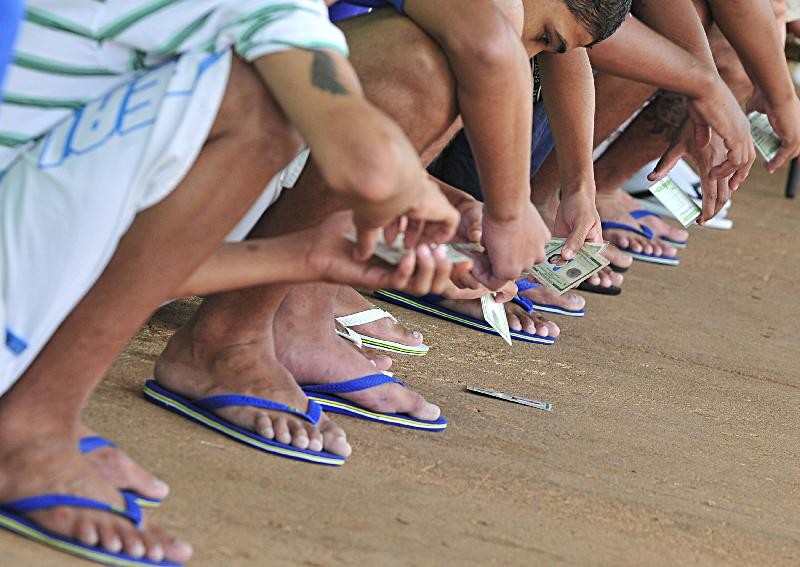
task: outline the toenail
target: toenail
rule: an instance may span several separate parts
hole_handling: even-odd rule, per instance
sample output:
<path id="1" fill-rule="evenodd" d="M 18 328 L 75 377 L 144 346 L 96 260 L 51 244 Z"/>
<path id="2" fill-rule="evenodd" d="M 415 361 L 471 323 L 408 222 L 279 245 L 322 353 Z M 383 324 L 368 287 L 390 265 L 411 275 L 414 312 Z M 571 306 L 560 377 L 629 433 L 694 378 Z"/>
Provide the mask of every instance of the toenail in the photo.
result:
<path id="1" fill-rule="evenodd" d="M 417 339 L 421 338 L 421 333 L 418 331 L 414 330 L 411 334 L 413 338 Z"/>
<path id="2" fill-rule="evenodd" d="M 117 553 L 122 550 L 122 540 L 118 537 L 114 537 L 109 540 L 107 547 L 108 550 Z"/>
<path id="3" fill-rule="evenodd" d="M 163 492 L 169 492 L 169 485 L 159 479 L 155 479 L 154 486 L 158 491 Z"/>
<path id="4" fill-rule="evenodd" d="M 193 553 L 193 547 L 188 543 L 180 540 L 176 540 L 173 544 L 177 551 L 181 553 L 181 554 L 190 555 Z"/>
<path id="5" fill-rule="evenodd" d="M 146 551 L 144 544 L 140 541 L 136 541 L 131 547 L 129 551 L 129 554 L 134 557 L 139 558 L 143 557 Z"/>

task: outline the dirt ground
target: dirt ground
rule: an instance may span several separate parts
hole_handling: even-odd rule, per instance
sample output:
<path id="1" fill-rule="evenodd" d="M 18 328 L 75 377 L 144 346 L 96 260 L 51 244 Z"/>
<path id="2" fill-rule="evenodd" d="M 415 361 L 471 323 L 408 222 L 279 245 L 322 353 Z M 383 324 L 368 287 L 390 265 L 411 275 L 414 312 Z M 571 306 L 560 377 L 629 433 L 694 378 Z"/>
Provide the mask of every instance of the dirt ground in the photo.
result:
<path id="1" fill-rule="evenodd" d="M 188 301 L 162 310 L 125 350 L 90 404 L 87 421 L 169 482 L 174 490 L 164 509 L 153 514 L 155 522 L 196 544 L 195 567 L 283 565 L 329 566 L 344 565 L 800 565 L 800 391 L 797 282 L 800 271 L 800 203 L 782 199 L 783 172 L 769 180 L 760 168 L 735 199 L 733 232 L 695 228 L 680 268 L 635 264 L 618 299 L 590 295 L 587 317 L 577 320 L 558 318 L 564 332 L 554 348 L 516 343 L 511 349 L 498 339 L 396 308 L 391 310 L 425 334 L 433 349 L 427 358 L 397 358 L 395 371 L 443 408 L 451 424 L 444 433 L 419 433 L 342 418 L 355 452 L 342 469 L 327 468 L 266 456 L 146 403 L 139 392 L 163 343 L 194 307 Z M 0 565 L 60 567 L 85 564 L 3 532 L 0 536 Z M 482 386 L 555 403 L 552 414 L 464 392 L 467 385 Z"/>

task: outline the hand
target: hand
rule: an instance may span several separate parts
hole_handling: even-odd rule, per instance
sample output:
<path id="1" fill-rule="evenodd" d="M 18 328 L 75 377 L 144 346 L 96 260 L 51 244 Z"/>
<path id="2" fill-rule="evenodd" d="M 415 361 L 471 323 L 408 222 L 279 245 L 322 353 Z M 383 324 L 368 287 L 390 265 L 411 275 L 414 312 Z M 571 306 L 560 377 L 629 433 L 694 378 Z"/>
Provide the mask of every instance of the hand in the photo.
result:
<path id="1" fill-rule="evenodd" d="M 713 133 L 708 144 L 700 148 L 694 143 L 696 138 L 692 132 L 692 127 L 688 119 L 678 136 L 658 163 L 653 172 L 648 177 L 652 182 L 665 177 L 682 157 L 687 157 L 697 166 L 701 180 L 703 200 L 702 214 L 697 223 L 702 224 L 714 218 L 730 198 L 734 188 L 729 177 L 717 178 L 713 175 L 716 165 L 725 159 L 728 152 L 722 139 L 717 135 Z"/>
<path id="2" fill-rule="evenodd" d="M 594 193 L 583 190 L 571 192 L 563 197 L 557 212 L 554 228 L 554 234 L 568 237 L 562 250 L 562 256 L 568 260 L 574 258 L 585 242 L 602 242 L 601 220 L 594 201 Z"/>
<path id="3" fill-rule="evenodd" d="M 312 273 L 318 274 L 319 280 L 373 289 L 388 288 L 403 290 L 416 295 L 443 292 L 450 284 L 450 279 L 471 268 L 470 264 L 460 264 L 454 267 L 447 259 L 443 249 L 433 250 L 425 243 L 406 253 L 397 266 L 391 266 L 376 258 L 361 262 L 355 259 L 354 250 L 356 245 L 343 238 L 343 234 L 353 229 L 352 213 L 346 211 L 334 214 L 321 224 L 302 233 L 309 244 L 306 263 Z"/>
<path id="4" fill-rule="evenodd" d="M 488 255 L 491 271 L 487 274 L 480 274 L 473 268 L 473 274 L 491 290 L 498 290 L 509 281 L 516 280 L 524 271 L 545 260 L 544 249 L 551 236 L 539 214 L 531 203 L 527 202 L 522 208 L 516 218 L 508 220 L 497 220 L 486 214 L 483 220 L 483 243 Z"/>
<path id="5" fill-rule="evenodd" d="M 772 127 L 781 139 L 781 147 L 777 155 L 766 165 L 768 172 L 773 173 L 789 160 L 800 155 L 800 99 L 794 97 L 784 105 L 777 107 L 772 107 L 768 102 L 762 92 L 758 90 L 747 104 L 747 112 L 756 111 L 766 114 Z"/>
<path id="6" fill-rule="evenodd" d="M 411 248 L 421 244 L 441 244 L 451 240 L 459 223 L 459 213 L 449 202 L 436 185 L 425 175 L 420 181 L 421 191 L 413 206 L 402 215 L 385 224 L 387 240 L 392 241 L 399 232 L 404 232 L 406 246 Z M 358 245 L 354 250 L 355 260 L 364 261 L 372 255 L 379 233 L 371 207 L 363 207 L 354 211 L 353 220 L 356 227 Z"/>
<path id="7" fill-rule="evenodd" d="M 453 203 L 460 215 L 460 222 L 456 232 L 456 240 L 460 242 L 465 242 L 480 243 L 482 238 L 484 207 L 483 203 L 464 193 L 465 198 L 457 203 Z"/>
<path id="8" fill-rule="evenodd" d="M 718 77 L 705 96 L 688 100 L 690 119 L 694 125 L 694 147 L 700 149 L 710 141 L 710 130 L 714 131 L 720 136 L 727 151 L 724 159 L 709 172 L 714 179 L 731 177 L 730 186 L 735 191 L 746 178 L 756 158 L 748 121 L 731 91 Z"/>

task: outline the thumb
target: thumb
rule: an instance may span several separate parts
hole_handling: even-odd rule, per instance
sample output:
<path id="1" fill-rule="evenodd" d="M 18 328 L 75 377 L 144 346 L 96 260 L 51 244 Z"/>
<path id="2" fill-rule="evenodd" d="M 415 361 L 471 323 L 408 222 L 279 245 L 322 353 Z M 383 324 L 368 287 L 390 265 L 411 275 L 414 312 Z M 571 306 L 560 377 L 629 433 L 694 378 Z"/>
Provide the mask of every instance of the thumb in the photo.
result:
<path id="1" fill-rule="evenodd" d="M 566 240 L 562 250 L 562 255 L 566 260 L 570 260 L 574 258 L 585 243 L 587 235 L 591 227 L 586 225 L 585 223 L 579 223 L 577 228 L 572 231 Z"/>

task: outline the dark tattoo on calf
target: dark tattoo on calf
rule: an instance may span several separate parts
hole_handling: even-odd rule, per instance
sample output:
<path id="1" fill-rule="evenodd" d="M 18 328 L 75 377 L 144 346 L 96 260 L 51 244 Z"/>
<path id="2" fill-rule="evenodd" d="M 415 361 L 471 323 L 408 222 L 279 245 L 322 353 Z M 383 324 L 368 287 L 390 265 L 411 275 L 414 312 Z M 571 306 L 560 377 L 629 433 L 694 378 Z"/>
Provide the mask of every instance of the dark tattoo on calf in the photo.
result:
<path id="1" fill-rule="evenodd" d="M 348 91 L 339 81 L 337 77 L 335 63 L 332 57 L 326 52 L 314 50 L 311 68 L 311 80 L 313 85 L 321 90 L 326 91 L 334 95 L 347 95 Z"/>
<path id="2" fill-rule="evenodd" d="M 660 90 L 654 97 L 642 114 L 643 118 L 650 124 L 650 134 L 662 134 L 670 141 L 674 139 L 688 117 L 688 104 L 685 96 L 671 92 Z"/>

